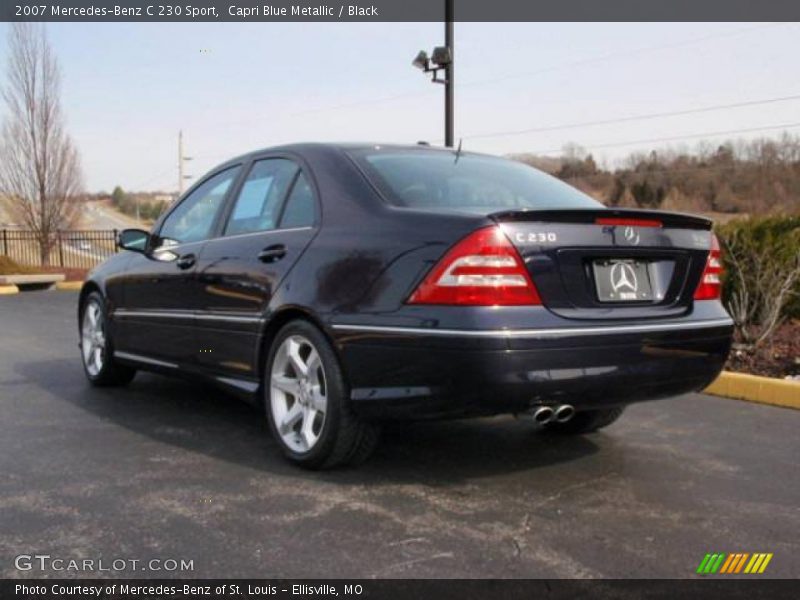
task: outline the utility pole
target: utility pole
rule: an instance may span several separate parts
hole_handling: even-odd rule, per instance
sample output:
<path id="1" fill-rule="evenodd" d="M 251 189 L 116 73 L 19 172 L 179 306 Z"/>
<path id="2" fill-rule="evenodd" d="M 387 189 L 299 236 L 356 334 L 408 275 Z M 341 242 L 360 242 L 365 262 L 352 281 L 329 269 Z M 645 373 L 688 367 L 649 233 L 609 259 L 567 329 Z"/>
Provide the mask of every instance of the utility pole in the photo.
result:
<path id="1" fill-rule="evenodd" d="M 179 130 L 178 137 L 178 195 L 180 196 L 183 192 L 183 185 L 185 180 L 193 178 L 191 175 L 184 175 L 184 162 L 192 160 L 192 158 L 184 156 L 182 130 Z"/>
<path id="2" fill-rule="evenodd" d="M 184 178 L 183 173 L 183 143 L 182 130 L 179 130 L 178 137 L 178 196 L 182 195 L 183 187 L 183 182 Z"/>
<path id="3" fill-rule="evenodd" d="M 454 147 L 454 34 L 454 0 L 445 0 L 445 47 L 449 49 L 450 55 L 450 60 L 445 66 L 445 146 L 450 147 Z"/>

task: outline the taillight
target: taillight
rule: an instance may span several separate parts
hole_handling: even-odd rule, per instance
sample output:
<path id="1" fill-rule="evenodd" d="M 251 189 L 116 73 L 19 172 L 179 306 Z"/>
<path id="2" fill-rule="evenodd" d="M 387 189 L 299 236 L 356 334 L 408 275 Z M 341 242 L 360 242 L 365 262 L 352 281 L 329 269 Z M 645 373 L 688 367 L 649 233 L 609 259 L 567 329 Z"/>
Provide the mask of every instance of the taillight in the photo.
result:
<path id="1" fill-rule="evenodd" d="M 721 276 L 723 272 L 721 248 L 717 237 L 712 232 L 711 239 L 711 246 L 703 273 L 699 284 L 694 295 L 694 300 L 700 300 L 719 299 L 721 295 L 722 282 L 721 281 Z"/>
<path id="2" fill-rule="evenodd" d="M 541 301 L 535 287 L 517 250 L 498 226 L 492 226 L 475 231 L 454 245 L 435 266 L 409 298 L 407 303 L 416 304 L 478 305 L 484 306 L 501 305 L 540 305 Z"/>

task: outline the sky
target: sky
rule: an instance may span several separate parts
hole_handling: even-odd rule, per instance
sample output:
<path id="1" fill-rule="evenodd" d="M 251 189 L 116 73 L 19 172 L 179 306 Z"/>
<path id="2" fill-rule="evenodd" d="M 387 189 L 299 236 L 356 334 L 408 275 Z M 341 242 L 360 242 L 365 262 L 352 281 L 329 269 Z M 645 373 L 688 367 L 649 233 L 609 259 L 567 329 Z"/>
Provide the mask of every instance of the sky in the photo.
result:
<path id="1" fill-rule="evenodd" d="M 443 89 L 409 64 L 419 50 L 443 44 L 442 23 L 49 23 L 45 29 L 62 68 L 62 100 L 69 130 L 81 152 L 87 192 L 109 191 L 117 184 L 128 190 L 175 190 L 177 186 L 177 135 L 182 129 L 189 173 L 198 177 L 216 164 L 241 153 L 278 144 L 305 141 L 368 141 L 410 143 L 425 140 L 440 144 L 443 137 Z M 701 137 L 710 141 L 780 135 L 779 126 L 794 124 L 793 132 L 800 133 L 800 99 L 643 120 L 565 128 L 561 126 L 800 95 L 797 59 L 800 54 L 800 23 L 456 23 L 455 28 L 455 134 L 465 149 L 500 154 L 527 152 L 558 155 L 566 144 L 578 143 L 610 167 L 631 151 L 665 147 L 692 148 Z M 10 24 L 0 24 L 0 85 L 4 85 Z M 488 134 L 549 127 L 558 129 L 492 136 Z M 756 129 L 763 130 L 717 135 L 708 134 Z"/>

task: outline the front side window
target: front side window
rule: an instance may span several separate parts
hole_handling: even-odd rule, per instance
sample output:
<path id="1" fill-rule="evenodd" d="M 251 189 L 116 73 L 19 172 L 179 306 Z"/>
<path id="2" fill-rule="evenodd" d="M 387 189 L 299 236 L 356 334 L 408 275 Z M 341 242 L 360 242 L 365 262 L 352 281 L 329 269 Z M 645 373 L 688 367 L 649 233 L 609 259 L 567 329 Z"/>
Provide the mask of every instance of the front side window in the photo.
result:
<path id="1" fill-rule="evenodd" d="M 236 178 L 240 168 L 236 166 L 221 172 L 208 179 L 194 190 L 167 216 L 160 230 L 159 235 L 165 245 L 171 245 L 199 241 L 209 238 L 217 215 L 225 198 L 226 193 Z"/>
<path id="2" fill-rule="evenodd" d="M 510 160 L 488 156 L 431 150 L 373 149 L 351 151 L 356 161 L 389 201 L 397 207 L 438 210 L 445 209 L 482 213 L 488 213 L 509 210 L 542 209 L 596 208 L 602 205 L 576 189 L 532 167 Z"/>
<path id="3" fill-rule="evenodd" d="M 238 195 L 225 230 L 225 235 L 232 235 L 276 229 L 282 202 L 298 168 L 295 163 L 289 160 L 276 158 L 257 161 L 251 169 Z"/>

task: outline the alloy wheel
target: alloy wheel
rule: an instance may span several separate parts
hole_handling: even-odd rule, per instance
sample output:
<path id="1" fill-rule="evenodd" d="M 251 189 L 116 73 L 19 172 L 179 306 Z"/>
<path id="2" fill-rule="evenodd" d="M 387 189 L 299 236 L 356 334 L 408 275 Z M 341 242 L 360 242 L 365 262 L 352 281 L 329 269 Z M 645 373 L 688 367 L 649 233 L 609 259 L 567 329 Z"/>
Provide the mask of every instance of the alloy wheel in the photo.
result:
<path id="1" fill-rule="evenodd" d="M 105 362 L 106 342 L 102 310 L 99 304 L 95 301 L 90 301 L 84 310 L 81 334 L 81 346 L 83 359 L 86 369 L 90 376 L 95 377 L 102 371 Z"/>
<path id="2" fill-rule="evenodd" d="M 318 351 L 308 339 L 301 335 L 291 335 L 282 342 L 275 355 L 272 366 L 270 380 L 270 403 L 274 423 L 285 445 L 294 452 L 303 453 L 309 452 L 319 441 L 325 421 L 328 406 L 327 387 L 323 365 Z"/>

